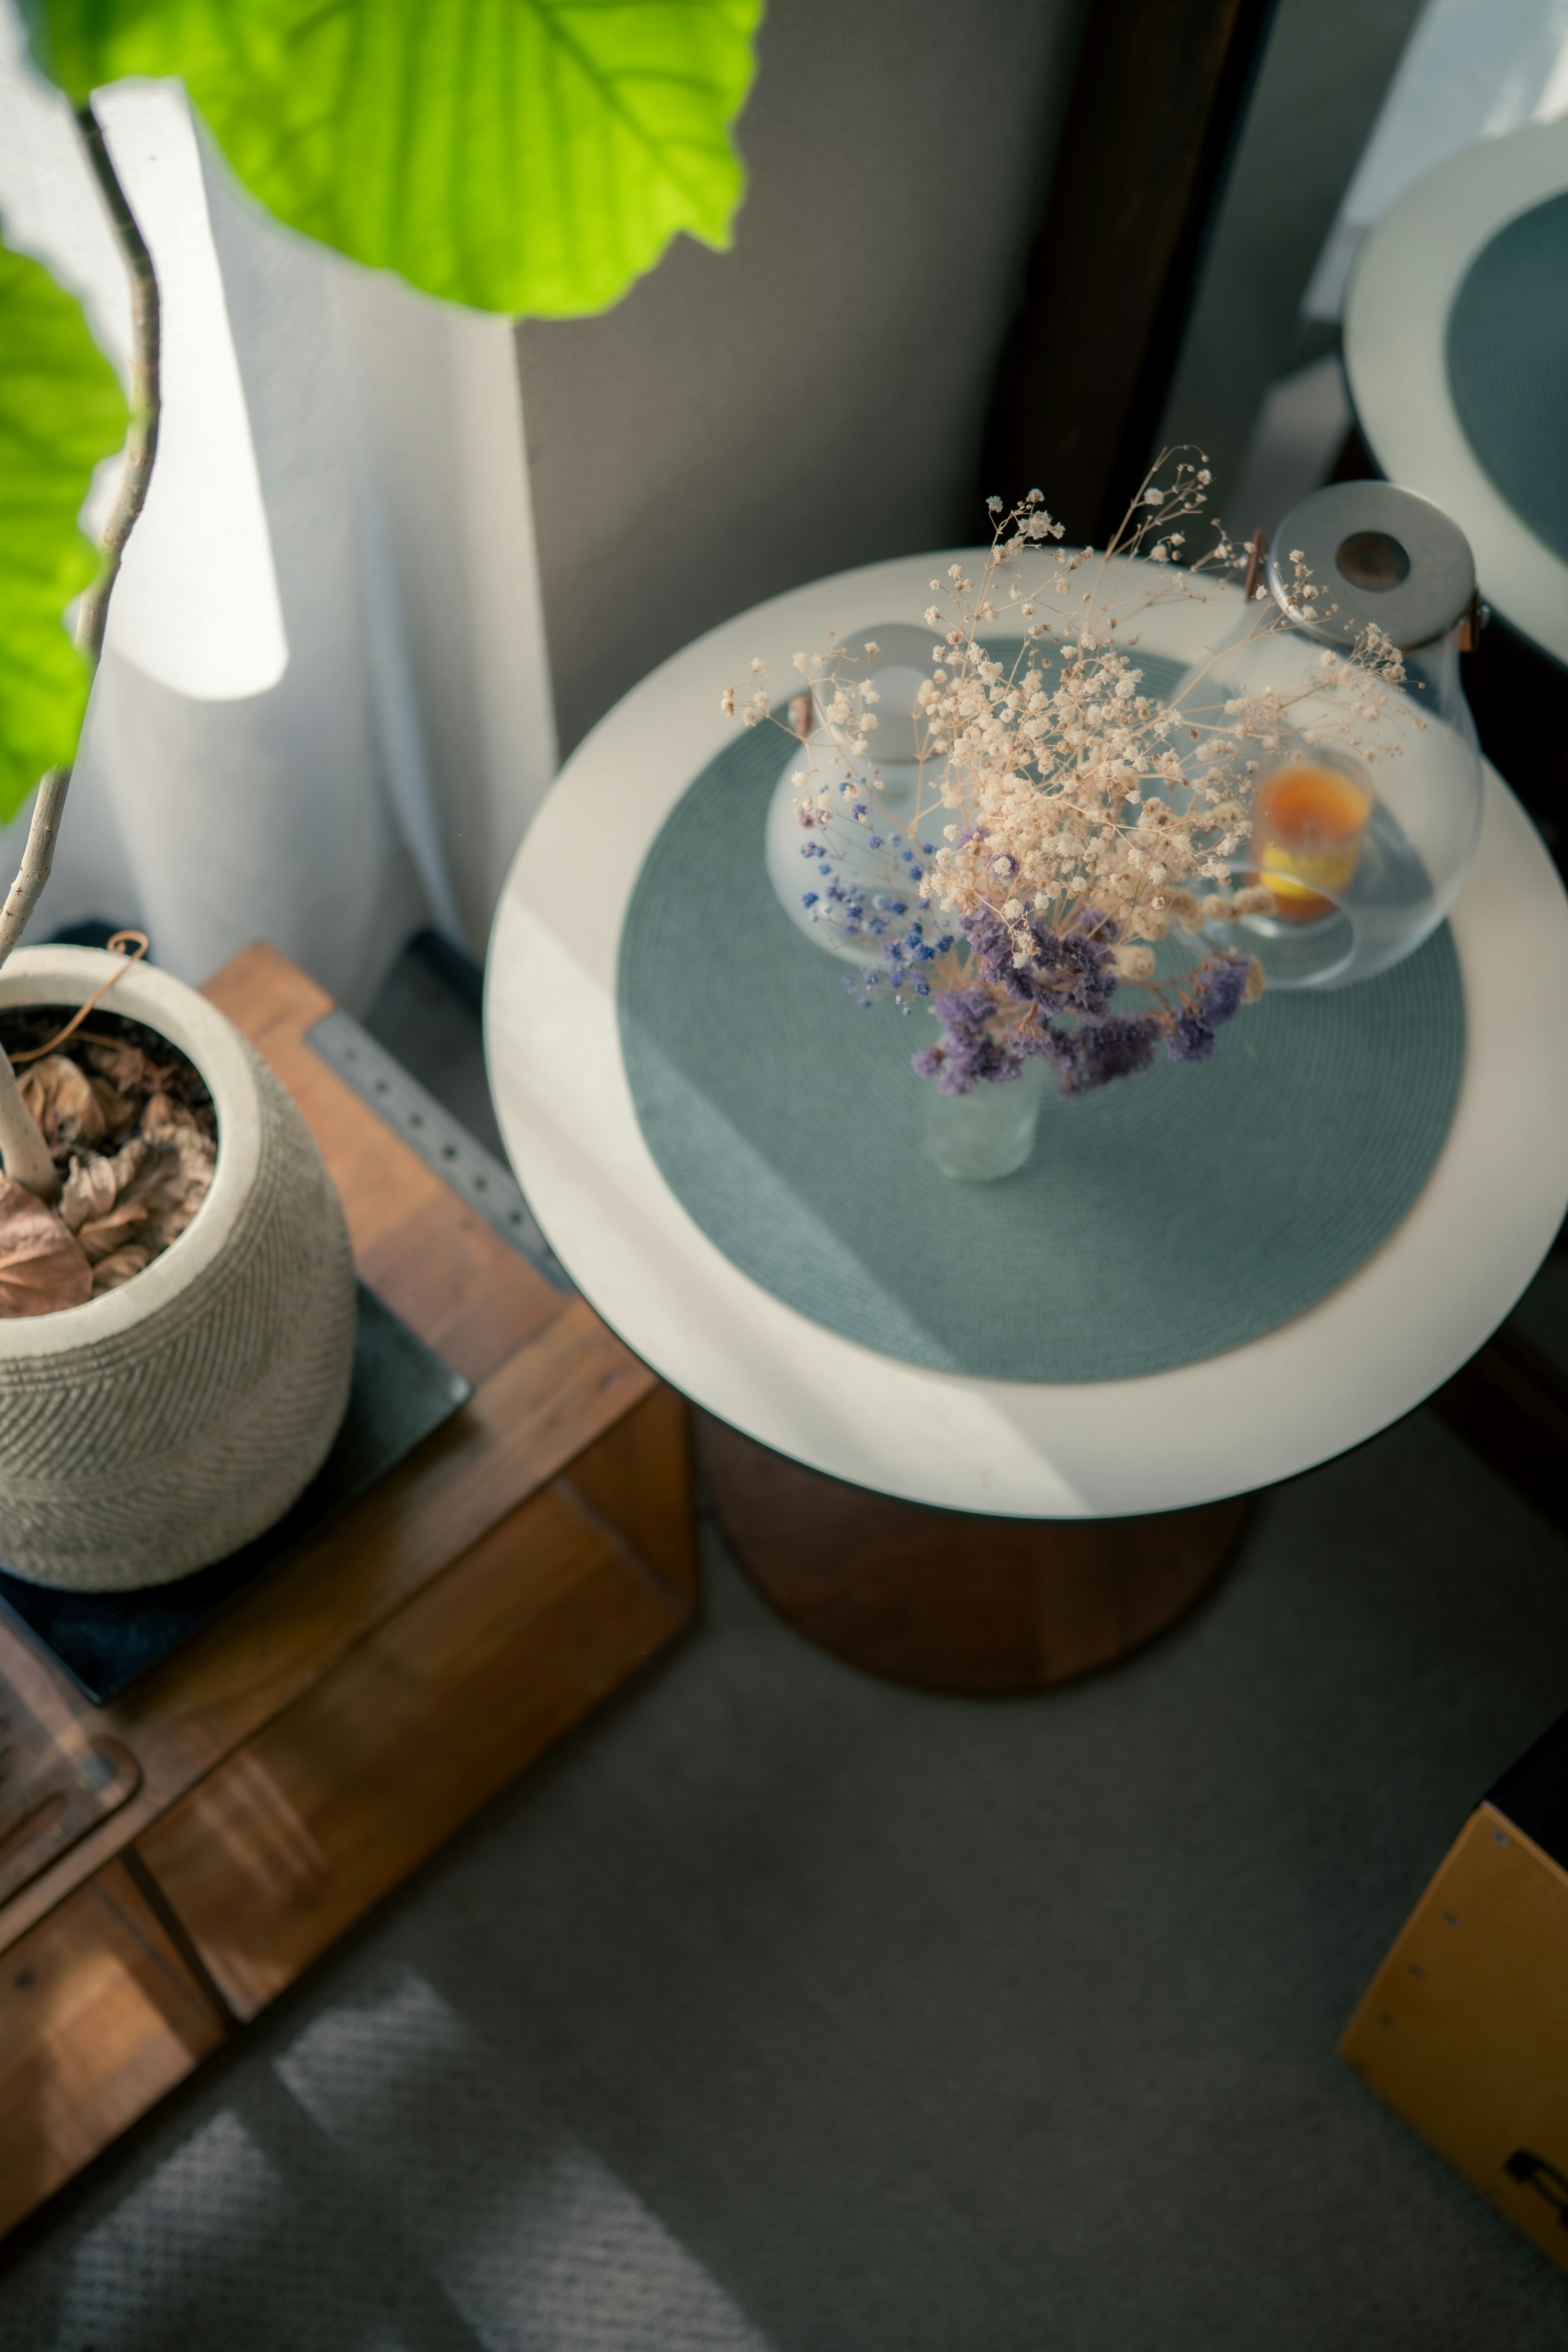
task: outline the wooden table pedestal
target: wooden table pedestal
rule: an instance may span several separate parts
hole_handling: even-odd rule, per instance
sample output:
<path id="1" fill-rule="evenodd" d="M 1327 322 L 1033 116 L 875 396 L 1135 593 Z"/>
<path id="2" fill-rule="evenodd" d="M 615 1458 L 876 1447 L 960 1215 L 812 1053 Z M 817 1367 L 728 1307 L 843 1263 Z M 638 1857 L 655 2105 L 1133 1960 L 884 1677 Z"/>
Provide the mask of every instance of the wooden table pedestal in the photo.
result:
<path id="1" fill-rule="evenodd" d="M 1218 1575 L 1241 1525 L 1247 1505 L 1237 1498 L 1184 1511 L 1093 1521 L 1049 1521 L 980 1516 L 928 1507 L 836 1481 L 763 1447 L 710 1416 L 698 1415 L 699 1460 L 720 1525 L 748 1574 L 779 1612 L 809 1641 L 867 1672 L 900 1684 L 959 1694 L 998 1696 L 1036 1691 L 1109 1666 L 1156 1636 L 1188 1610 Z"/>

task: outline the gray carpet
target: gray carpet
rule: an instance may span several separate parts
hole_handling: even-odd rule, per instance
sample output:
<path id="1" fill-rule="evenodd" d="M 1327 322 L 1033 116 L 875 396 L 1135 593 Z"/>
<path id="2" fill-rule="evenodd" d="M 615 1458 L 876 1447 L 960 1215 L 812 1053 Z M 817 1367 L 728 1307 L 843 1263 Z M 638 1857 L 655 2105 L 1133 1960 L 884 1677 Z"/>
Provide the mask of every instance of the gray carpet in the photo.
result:
<path id="1" fill-rule="evenodd" d="M 712 1544 L 708 1623 L 490 1811 L 261 2023 L 23 2232 L 0 2286 L 4 2352 L 1545 2352 L 1568 2341 L 1568 2284 L 1363 2090 L 1334 2057 L 1335 2032 L 1474 1797 L 1568 1701 L 1568 1547 L 1426 1414 L 1262 1501 L 1229 1580 L 1180 1630 L 1121 1672 L 1050 1697 L 999 1705 L 942 1700 L 879 1686 L 811 1651 L 769 1616 Z"/>

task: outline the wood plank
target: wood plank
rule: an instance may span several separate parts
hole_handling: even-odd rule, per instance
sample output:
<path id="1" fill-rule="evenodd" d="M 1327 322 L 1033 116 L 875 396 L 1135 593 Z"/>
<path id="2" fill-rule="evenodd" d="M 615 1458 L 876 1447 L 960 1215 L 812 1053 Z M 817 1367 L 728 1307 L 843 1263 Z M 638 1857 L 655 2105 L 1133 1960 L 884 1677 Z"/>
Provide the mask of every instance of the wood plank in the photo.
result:
<path id="1" fill-rule="evenodd" d="M 1473 1812 L 1386 1958 L 1342 2038 L 1341 2053 L 1364 2081 L 1561 2269 L 1568 2266 L 1568 1873 L 1489 1802 Z"/>
<path id="2" fill-rule="evenodd" d="M 613 1336 L 581 1299 L 570 1299 L 550 1325 L 482 1385 L 469 1407 L 302 1552 L 238 1602 L 198 1639 L 109 1706 L 93 1709 L 24 1638 L 0 1626 L 0 1675 L 17 1684 L 36 1714 L 49 1703 L 99 1737 L 110 1734 L 127 1748 L 143 1774 L 140 1792 L 16 1895 L 0 1916 L 0 1949 L 144 1829 L 202 1777 L 446 1570 L 455 1557 L 497 1526 L 657 1387 L 656 1377 Z"/>
<path id="3" fill-rule="evenodd" d="M 531 1265 L 462 1203 L 442 1181 L 305 1042 L 304 1032 L 333 1007 L 323 991 L 268 945 L 246 950 L 205 983 L 203 992 L 255 1044 L 298 1103 L 319 1142 L 343 1201 L 361 1276 L 380 1297 L 468 1378 L 480 1381 L 549 1323 L 562 1308 L 562 1297 Z"/>
<path id="4" fill-rule="evenodd" d="M 437 1587 L 419 1595 L 170 1812 L 142 1841 L 140 1851 L 233 2010 L 250 2018 L 452 1832 L 678 1631 L 689 1612 L 555 1488 L 540 1495 L 468 1552 Z"/>
<path id="5" fill-rule="evenodd" d="M 116 1862 L 69 1898 L 9 1953 L 0 1975 L 0 2233 L 10 2229 L 155 2103 L 225 2039 L 225 2027 L 123 1865 Z"/>
<path id="6" fill-rule="evenodd" d="M 692 1420 L 690 1405 L 678 1392 L 660 1385 L 572 1464 L 569 1485 L 588 1507 L 635 1546 L 676 1594 L 694 1606 L 699 1593 L 700 1573 Z"/>

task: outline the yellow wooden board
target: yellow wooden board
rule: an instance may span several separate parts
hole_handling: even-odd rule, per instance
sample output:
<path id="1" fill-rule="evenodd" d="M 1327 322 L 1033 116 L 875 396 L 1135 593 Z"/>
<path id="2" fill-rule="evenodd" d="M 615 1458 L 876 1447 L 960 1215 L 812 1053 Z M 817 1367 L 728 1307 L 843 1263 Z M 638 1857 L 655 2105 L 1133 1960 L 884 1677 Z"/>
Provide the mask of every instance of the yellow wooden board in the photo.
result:
<path id="1" fill-rule="evenodd" d="M 1558 2266 L 1568 2272 L 1568 1873 L 1489 1802 L 1473 1813 L 1395 1943 L 1341 2039 L 1341 2053 L 1372 2087 Z"/>

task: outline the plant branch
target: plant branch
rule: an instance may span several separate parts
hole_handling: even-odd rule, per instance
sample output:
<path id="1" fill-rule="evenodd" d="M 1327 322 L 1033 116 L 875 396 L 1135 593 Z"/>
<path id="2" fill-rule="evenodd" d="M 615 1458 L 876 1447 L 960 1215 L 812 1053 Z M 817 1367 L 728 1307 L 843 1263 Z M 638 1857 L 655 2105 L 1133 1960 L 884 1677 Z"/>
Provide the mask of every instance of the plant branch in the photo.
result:
<path id="1" fill-rule="evenodd" d="M 96 668 L 101 651 L 110 600 L 128 538 L 144 505 L 156 453 L 160 413 L 161 314 L 159 289 L 152 259 L 119 180 L 90 104 L 79 110 L 76 118 L 88 158 L 106 204 L 130 279 L 132 333 L 130 427 L 121 481 L 103 537 L 104 563 L 81 602 L 77 626 L 77 645 L 90 667 Z"/>
<path id="2" fill-rule="evenodd" d="M 79 650 L 95 672 L 101 654 L 110 600 L 129 536 L 144 505 L 156 452 L 160 413 L 161 316 L 159 289 L 152 258 L 114 168 L 99 123 L 89 104 L 79 110 L 76 118 L 87 159 L 103 195 L 130 280 L 132 339 L 130 425 L 121 479 L 102 541 L 103 563 L 79 605 L 76 634 Z M 22 861 L 0 914 L 0 965 L 20 940 L 48 877 L 71 771 L 68 764 L 50 771 L 39 787 Z"/>
<path id="3" fill-rule="evenodd" d="M 75 640 L 90 671 L 96 671 L 102 650 L 109 604 L 127 541 L 145 502 L 156 453 L 160 411 L 161 312 L 159 290 L 153 261 L 114 168 L 91 104 L 79 109 L 76 118 L 87 158 L 104 198 L 130 281 L 132 331 L 131 421 L 121 482 L 102 541 L 103 562 L 79 606 Z M 49 876 L 72 770 L 68 764 L 50 770 L 39 785 L 21 863 L 0 913 L 0 965 L 21 939 Z M 45 1199 L 53 1199 L 59 1184 L 47 1147 L 19 1094 L 8 1060 L 0 1049 L 0 1152 L 5 1171 Z"/>
<path id="4" fill-rule="evenodd" d="M 21 1094 L 9 1058 L 0 1050 L 0 1152 L 4 1159 L 5 1173 L 45 1202 L 54 1202 L 61 1190 L 61 1181 L 48 1146 Z"/>

